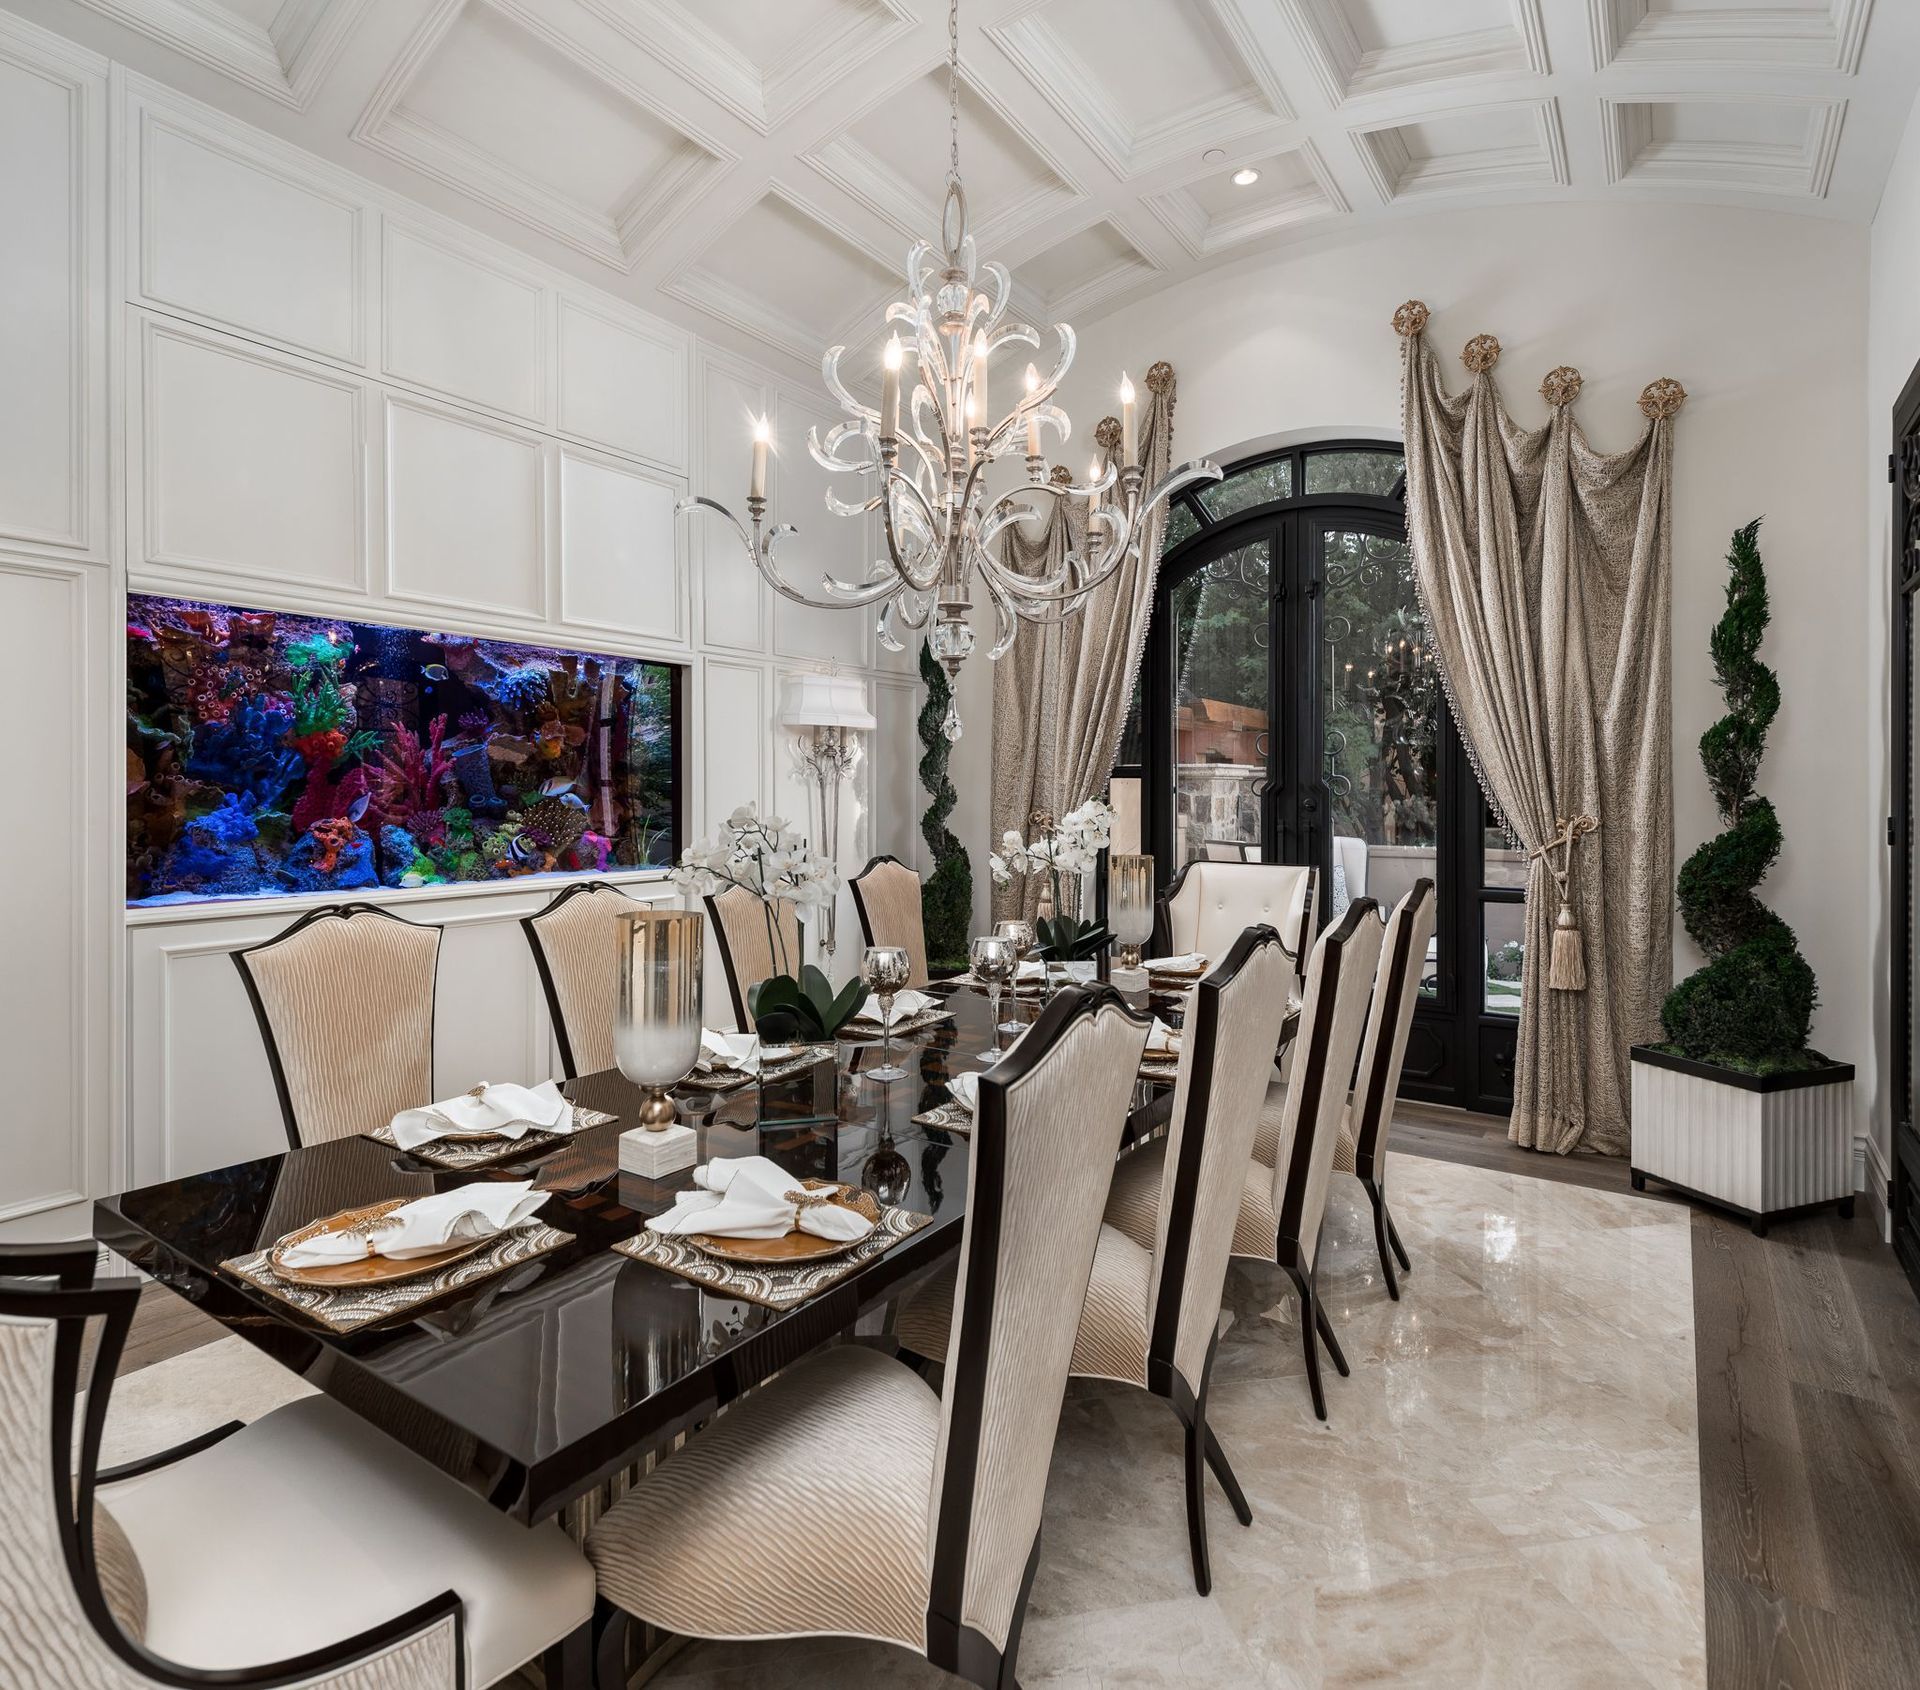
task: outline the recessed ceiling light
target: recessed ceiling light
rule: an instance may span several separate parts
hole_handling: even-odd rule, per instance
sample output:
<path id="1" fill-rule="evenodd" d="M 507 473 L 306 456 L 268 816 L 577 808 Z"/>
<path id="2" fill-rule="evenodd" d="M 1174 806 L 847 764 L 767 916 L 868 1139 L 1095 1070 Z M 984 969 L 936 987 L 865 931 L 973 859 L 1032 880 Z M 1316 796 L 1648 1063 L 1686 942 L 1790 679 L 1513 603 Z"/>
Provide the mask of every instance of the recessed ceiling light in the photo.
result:
<path id="1" fill-rule="evenodd" d="M 1216 163 L 1224 160 L 1226 154 L 1224 149 L 1216 147 L 1206 150 L 1202 155 L 1202 162 L 1209 163 Z"/>
<path id="2" fill-rule="evenodd" d="M 1259 180 L 1260 172 L 1252 166 L 1244 166 L 1234 172 L 1231 178 L 1234 185 L 1242 187 L 1251 186 Z"/>

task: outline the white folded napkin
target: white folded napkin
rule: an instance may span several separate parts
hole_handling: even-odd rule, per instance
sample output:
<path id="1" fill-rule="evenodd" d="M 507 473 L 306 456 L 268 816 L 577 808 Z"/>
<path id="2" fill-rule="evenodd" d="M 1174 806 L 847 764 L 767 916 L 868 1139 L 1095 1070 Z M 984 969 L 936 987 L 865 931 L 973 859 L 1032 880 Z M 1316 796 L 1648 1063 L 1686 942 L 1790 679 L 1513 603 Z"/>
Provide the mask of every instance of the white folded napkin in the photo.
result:
<path id="1" fill-rule="evenodd" d="M 1048 963 L 1037 959 L 1030 959 L 1019 962 L 1016 972 L 1016 982 L 1044 982 L 1048 973 Z"/>
<path id="2" fill-rule="evenodd" d="M 946 1084 L 954 1104 L 970 1115 L 977 1112 L 979 1072 L 968 1071 L 952 1076 Z"/>
<path id="3" fill-rule="evenodd" d="M 894 1025 L 938 1006 L 938 1000 L 924 993 L 908 989 L 894 995 L 891 1016 L 883 1022 L 879 997 L 870 992 L 854 1018 L 879 1024 Z"/>
<path id="4" fill-rule="evenodd" d="M 661 1234 L 692 1234 L 767 1239 L 783 1237 L 793 1228 L 838 1242 L 858 1242 L 870 1233 L 874 1224 L 857 1212 L 838 1203 L 796 1204 L 789 1194 L 802 1191 L 802 1180 L 763 1156 L 737 1158 L 717 1158 L 694 1170 L 695 1189 L 678 1193 L 673 1208 L 647 1221 L 648 1228 Z"/>
<path id="5" fill-rule="evenodd" d="M 759 1073 L 765 1051 L 757 1034 L 746 1032 L 730 1032 L 703 1028 L 701 1035 L 701 1052 L 696 1065 L 699 1072 L 735 1071 L 750 1077 Z"/>
<path id="6" fill-rule="evenodd" d="M 391 1212 L 369 1232 L 327 1232 L 287 1249 L 280 1260 L 289 1267 L 306 1268 L 347 1264 L 373 1256 L 403 1259 L 430 1254 L 456 1243 L 493 1236 L 519 1226 L 547 1200 L 548 1192 L 534 1190 L 532 1180 L 517 1182 L 480 1182 L 420 1198 Z"/>
<path id="7" fill-rule="evenodd" d="M 396 1145 L 405 1150 L 452 1134 L 490 1134 L 515 1140 L 533 1131 L 569 1133 L 575 1130 L 574 1110 L 550 1079 L 530 1088 L 511 1083 L 489 1084 L 484 1082 L 459 1097 L 399 1112 L 389 1124 Z"/>
<path id="8" fill-rule="evenodd" d="M 1205 953 L 1184 953 L 1177 955 L 1146 959 L 1142 966 L 1150 972 L 1164 972 L 1187 973 L 1204 967 L 1208 959 Z"/>
<path id="9" fill-rule="evenodd" d="M 1055 965 L 1069 982 L 1082 984 L 1093 982 L 1097 975 L 1097 962 L 1090 959 L 1061 962 Z"/>
<path id="10" fill-rule="evenodd" d="M 1156 1015 L 1149 1030 L 1144 1050 L 1147 1055 L 1162 1053 L 1178 1054 L 1181 1048 L 1181 1035 Z"/>

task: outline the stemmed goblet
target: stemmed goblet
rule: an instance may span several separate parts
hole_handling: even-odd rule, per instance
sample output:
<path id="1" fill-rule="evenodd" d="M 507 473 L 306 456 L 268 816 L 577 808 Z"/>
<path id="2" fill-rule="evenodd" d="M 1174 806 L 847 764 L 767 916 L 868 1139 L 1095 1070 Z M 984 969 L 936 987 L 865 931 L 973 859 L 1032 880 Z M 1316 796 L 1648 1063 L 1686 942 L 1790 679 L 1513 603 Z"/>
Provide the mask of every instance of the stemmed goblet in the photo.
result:
<path id="1" fill-rule="evenodd" d="M 1014 1000 L 1017 1007 L 1019 971 L 1036 946 L 1036 937 L 1032 924 L 1024 920 L 1009 920 L 996 923 L 993 936 L 1007 941 L 1013 946 L 1015 955 Z M 1024 1030 L 1025 1023 L 1016 1018 L 997 1025 L 998 1033 L 1017 1034 Z"/>
<path id="2" fill-rule="evenodd" d="M 974 975 L 988 986 L 990 1015 L 994 1025 L 994 1042 L 978 1059 L 984 1067 L 994 1064 L 1005 1054 L 1000 1042 L 1000 1001 L 1003 987 L 1014 979 L 1017 963 L 1015 948 L 1010 940 L 997 936 L 979 936 L 971 941 L 971 961 Z"/>
<path id="3" fill-rule="evenodd" d="M 880 1004 L 883 1033 L 882 1066 L 868 1072 L 867 1078 L 880 1082 L 888 1082 L 906 1077 L 906 1070 L 893 1063 L 891 1053 L 892 1012 L 896 995 L 910 977 L 911 965 L 908 952 L 901 947 L 875 946 L 865 949 L 861 964 L 861 979 Z"/>

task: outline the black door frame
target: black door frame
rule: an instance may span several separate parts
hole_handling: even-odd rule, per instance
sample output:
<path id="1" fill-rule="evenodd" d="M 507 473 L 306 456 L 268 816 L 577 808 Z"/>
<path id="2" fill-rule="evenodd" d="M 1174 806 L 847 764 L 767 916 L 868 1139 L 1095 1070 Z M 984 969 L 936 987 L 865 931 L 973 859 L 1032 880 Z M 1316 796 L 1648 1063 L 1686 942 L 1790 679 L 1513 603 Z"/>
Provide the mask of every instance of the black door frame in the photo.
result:
<path id="1" fill-rule="evenodd" d="M 1887 823 L 1887 840 L 1892 852 L 1889 949 L 1892 1050 L 1891 1083 L 1891 1214 L 1894 1249 L 1911 1280 L 1920 1289 L 1920 1121 L 1916 1121 L 1913 1022 L 1913 882 L 1915 839 L 1912 710 L 1914 700 L 1916 617 L 1920 612 L 1920 368 L 1917 364 L 1894 406 L 1888 472 L 1891 489 L 1890 623 L 1892 810 Z"/>
<path id="2" fill-rule="evenodd" d="M 1262 795 L 1261 844 L 1268 861 L 1317 864 L 1323 888 L 1331 883 L 1331 796 L 1325 780 L 1325 678 L 1322 661 L 1324 567 L 1319 532 L 1330 526 L 1405 539 L 1404 503 L 1392 497 L 1348 493 L 1306 494 L 1247 507 L 1200 529 L 1169 549 L 1162 558 L 1142 670 L 1142 837 L 1163 888 L 1173 875 L 1176 808 L 1170 784 L 1160 772 L 1173 767 L 1175 682 L 1169 597 L 1175 588 L 1217 558 L 1264 541 L 1268 549 L 1269 639 L 1278 645 L 1268 668 L 1268 774 Z M 1440 827 L 1436 843 L 1437 921 L 1441 968 L 1437 995 L 1419 999 L 1403 1071 L 1402 1095 L 1500 1115 L 1510 1111 L 1518 1017 L 1486 1012 L 1479 968 L 1485 903 L 1518 901 L 1520 895 L 1482 888 L 1482 848 L 1485 807 L 1471 763 L 1442 696 L 1438 702 Z M 1292 486 L 1304 486 L 1304 458 L 1314 452 L 1394 449 L 1394 441 L 1327 440 L 1311 442 L 1230 465 L 1226 475 L 1284 458 L 1294 459 Z"/>

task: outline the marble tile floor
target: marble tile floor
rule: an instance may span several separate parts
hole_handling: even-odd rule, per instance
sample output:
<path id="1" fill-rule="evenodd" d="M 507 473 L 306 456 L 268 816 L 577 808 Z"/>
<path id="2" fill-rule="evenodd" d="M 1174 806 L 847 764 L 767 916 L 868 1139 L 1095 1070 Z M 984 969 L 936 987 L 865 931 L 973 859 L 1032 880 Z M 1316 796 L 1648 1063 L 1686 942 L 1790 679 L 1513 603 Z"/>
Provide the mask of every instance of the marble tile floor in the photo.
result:
<path id="1" fill-rule="evenodd" d="M 1354 1375 L 1327 1377 L 1330 1423 L 1312 1417 L 1292 1290 L 1271 1266 L 1235 1264 L 1227 1291 L 1233 1322 L 1219 1349 L 1210 1412 L 1255 1510 L 1252 1528 L 1239 1528 L 1216 1490 L 1209 1499 L 1215 1593 L 1194 1595 L 1187 1558 L 1178 1424 L 1164 1405 L 1116 1385 L 1071 1385 L 1048 1491 L 1042 1555 L 1019 1665 L 1026 1690 L 1375 1686 L 1681 1687 L 1706 1683 L 1689 1212 L 1676 1205 L 1396 1154 L 1388 1188 L 1415 1268 L 1395 1305 L 1381 1283 L 1367 1207 L 1355 1181 L 1337 1177 L 1322 1252 L 1321 1286 Z M 666 1690 L 790 1690 L 940 1686 L 957 1683 L 899 1649 L 824 1640 L 760 1645 L 690 1644 L 650 1682 Z M 250 1415 L 303 1388 L 234 1338 L 130 1375 L 117 1386 L 112 1435 L 131 1454 L 205 1425 L 192 1399 L 212 1366 L 224 1375 L 217 1398 Z"/>

